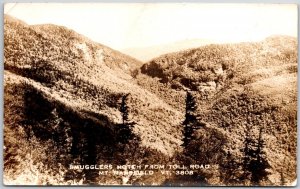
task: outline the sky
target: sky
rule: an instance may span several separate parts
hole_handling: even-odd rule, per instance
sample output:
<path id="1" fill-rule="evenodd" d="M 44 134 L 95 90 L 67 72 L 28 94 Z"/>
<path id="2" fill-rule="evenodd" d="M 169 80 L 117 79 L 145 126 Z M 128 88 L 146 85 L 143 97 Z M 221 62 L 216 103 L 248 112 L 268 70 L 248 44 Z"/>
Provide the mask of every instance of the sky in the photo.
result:
<path id="1" fill-rule="evenodd" d="M 137 48 L 155 46 L 161 44 L 166 44 L 189 39 L 205 39 L 223 43 L 227 43 L 247 41 L 259 41 L 271 35 L 287 35 L 296 37 L 298 24 L 297 5 L 287 4 L 214 4 L 192 3 L 75 3 L 71 4 L 63 3 L 6 3 L 4 7 L 4 13 L 20 19 L 24 21 L 28 24 L 43 24 L 50 23 L 58 25 L 62 25 L 74 30 L 79 33 L 84 35 L 95 41 L 115 49 L 120 50 L 130 48 Z"/>

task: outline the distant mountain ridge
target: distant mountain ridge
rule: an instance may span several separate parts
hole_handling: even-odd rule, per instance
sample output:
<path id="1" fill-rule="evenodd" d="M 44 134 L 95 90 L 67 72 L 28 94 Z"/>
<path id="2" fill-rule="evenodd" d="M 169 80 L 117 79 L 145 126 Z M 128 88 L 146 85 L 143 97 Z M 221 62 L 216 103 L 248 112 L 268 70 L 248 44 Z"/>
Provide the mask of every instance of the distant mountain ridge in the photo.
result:
<path id="1" fill-rule="evenodd" d="M 161 55 L 178 51 L 183 50 L 185 50 L 197 47 L 215 43 L 215 42 L 211 40 L 201 39 L 187 39 L 185 40 L 179 41 L 172 43 L 153 46 L 140 48 L 131 48 L 123 49 L 122 52 L 137 58 L 142 61 L 148 61 L 152 59 Z"/>

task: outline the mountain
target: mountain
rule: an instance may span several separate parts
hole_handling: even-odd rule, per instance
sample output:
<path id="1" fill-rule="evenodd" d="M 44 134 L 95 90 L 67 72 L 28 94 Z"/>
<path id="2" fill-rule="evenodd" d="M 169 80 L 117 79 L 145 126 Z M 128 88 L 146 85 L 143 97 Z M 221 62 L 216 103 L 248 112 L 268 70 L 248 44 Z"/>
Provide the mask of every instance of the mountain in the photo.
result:
<path id="1" fill-rule="evenodd" d="M 259 137 L 263 140 L 264 161 L 269 165 L 266 176 L 261 176 L 260 185 L 288 185 L 296 179 L 297 73 L 297 39 L 286 36 L 273 36 L 263 41 L 255 43 L 225 44 L 213 44 L 162 55 L 144 64 L 136 59 L 93 41 L 63 26 L 49 25 L 29 25 L 5 14 L 4 22 L 4 183 L 8 185 L 24 184 L 37 185 L 95 184 L 112 185 L 122 184 L 141 185 L 162 185 L 183 182 L 187 185 L 191 185 L 190 179 L 200 178 L 174 175 L 164 175 L 158 169 L 150 176 L 99 175 L 99 171 L 94 169 L 71 169 L 69 165 L 156 165 L 179 164 L 184 161 L 182 142 L 182 124 L 185 117 L 186 91 L 190 91 L 198 105 L 196 112 L 203 127 L 195 132 L 195 138 L 189 146 L 192 159 L 187 161 L 191 164 L 210 164 L 213 169 L 194 171 L 201 174 L 201 181 L 211 185 L 249 185 L 250 179 L 241 163 L 245 157 L 244 148 L 247 135 L 254 140 Z M 120 107 L 123 103 L 129 109 L 128 114 L 134 138 L 123 144 L 118 140 L 124 116 Z M 126 105 L 121 101 L 127 96 Z"/>
<path id="2" fill-rule="evenodd" d="M 199 104 L 198 111 L 206 125 L 219 130 L 228 140 L 223 148 L 229 154 L 239 157 L 243 157 L 242 147 L 248 134 L 258 137 L 259 130 L 262 128 L 267 160 L 270 164 L 270 180 L 273 184 L 284 174 L 291 183 L 296 179 L 296 169 L 292 166 L 296 164 L 297 118 L 297 44 L 297 39 L 289 36 L 272 36 L 263 41 L 255 43 L 246 43 L 218 45 L 214 44 L 188 50 L 163 55 L 148 62 L 141 67 L 141 74 L 136 77 L 140 85 L 156 94 L 173 107 L 184 112 L 184 97 L 182 91 L 186 90 L 193 91 Z M 199 139 L 204 137 L 202 132 Z"/>
<path id="3" fill-rule="evenodd" d="M 214 43 L 212 40 L 202 39 L 187 39 L 185 40 L 179 41 L 171 43 L 158 45 L 148 47 L 138 48 L 130 48 L 124 49 L 121 51 L 142 61 L 148 61 L 163 54 L 165 54 L 179 51 L 206 45 Z"/>
<path id="4" fill-rule="evenodd" d="M 23 134 L 30 127 L 35 136 L 47 141 L 51 132 L 54 132 L 50 123 L 60 120 L 67 127 L 75 132 L 81 135 L 88 135 L 84 132 L 91 132 L 100 135 L 99 143 L 110 142 L 109 138 L 113 138 L 113 127 L 122 122 L 118 101 L 122 96 L 129 93 L 129 103 L 131 120 L 137 123 L 133 131 L 141 138 L 143 147 L 158 150 L 165 155 L 169 155 L 173 153 L 176 146 L 180 145 L 179 132 L 174 125 L 179 125 L 182 114 L 168 105 L 155 95 L 136 84 L 134 79 L 131 75 L 132 70 L 139 68 L 142 63 L 133 58 L 94 42 L 75 32 L 64 27 L 52 25 L 45 25 L 31 26 L 6 15 L 4 22 L 5 31 L 4 36 L 5 47 L 4 52 L 5 84 L 5 115 L 4 122 L 6 130 L 5 137 L 6 154 L 14 153 L 14 149 L 19 148 L 8 145 L 19 145 L 14 142 L 8 142 L 10 134 L 15 135 L 13 128 L 18 126 Z M 49 121 L 49 126 L 39 127 Z M 14 113 L 18 108 L 19 114 Z M 89 122 L 88 126 L 83 122 Z M 108 136 L 102 136 L 104 132 Z M 50 116 L 56 115 L 55 119 Z M 10 165 L 8 161 L 6 167 Z M 87 128 L 92 130 L 86 131 Z"/>
<path id="5" fill-rule="evenodd" d="M 133 114 L 136 122 L 145 125 L 148 118 L 153 122 L 153 118 L 140 117 L 134 112 L 144 109 L 143 107 L 148 106 L 146 109 L 166 109 L 170 111 L 170 116 L 179 114 L 159 99 L 148 91 L 135 84 L 131 75 L 131 71 L 141 66 L 141 62 L 102 45 L 93 42 L 78 34 L 64 27 L 49 25 L 34 26 L 22 25 L 6 20 L 5 23 L 5 69 L 8 76 L 21 76 L 31 84 L 37 88 L 41 87 L 41 91 L 44 90 L 46 94 L 59 101 L 75 108 L 93 112 L 110 117 L 112 122 L 120 122 L 120 116 L 116 107 L 113 101 L 123 94 L 130 93 L 134 105 Z M 162 119 L 158 125 L 170 123 Z M 145 113 L 149 116 L 154 116 L 161 117 L 158 115 L 153 115 Z M 14 45 L 18 45 L 16 52 Z M 16 57 L 20 60 L 15 61 Z M 177 120 L 173 118 L 169 120 Z"/>

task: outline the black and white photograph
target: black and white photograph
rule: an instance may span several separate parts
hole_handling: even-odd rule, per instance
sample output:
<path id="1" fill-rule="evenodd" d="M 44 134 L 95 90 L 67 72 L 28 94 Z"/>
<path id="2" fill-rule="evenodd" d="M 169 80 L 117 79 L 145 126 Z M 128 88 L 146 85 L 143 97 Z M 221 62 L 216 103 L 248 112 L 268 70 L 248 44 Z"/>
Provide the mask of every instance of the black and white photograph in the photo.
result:
<path id="1" fill-rule="evenodd" d="M 3 184 L 9 186 L 208 186 L 295 186 L 297 182 L 297 114 L 298 38 L 298 4 L 188 3 L 99 3 L 5 3 L 3 19 L 4 41 L 4 72 L 3 166 Z"/>

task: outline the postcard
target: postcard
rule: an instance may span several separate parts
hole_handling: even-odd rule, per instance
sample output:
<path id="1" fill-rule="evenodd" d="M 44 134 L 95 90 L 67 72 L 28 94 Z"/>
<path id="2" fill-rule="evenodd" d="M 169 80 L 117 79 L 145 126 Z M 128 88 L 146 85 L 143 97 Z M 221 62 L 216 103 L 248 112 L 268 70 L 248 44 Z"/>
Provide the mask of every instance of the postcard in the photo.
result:
<path id="1" fill-rule="evenodd" d="M 47 185 L 108 186 L 295 186 L 297 181 L 297 89 L 298 51 L 297 4 L 227 4 L 187 3 L 6 3 L 4 9 L 4 155 L 3 178 L 4 185 L 20 185 L 43 186 Z"/>

